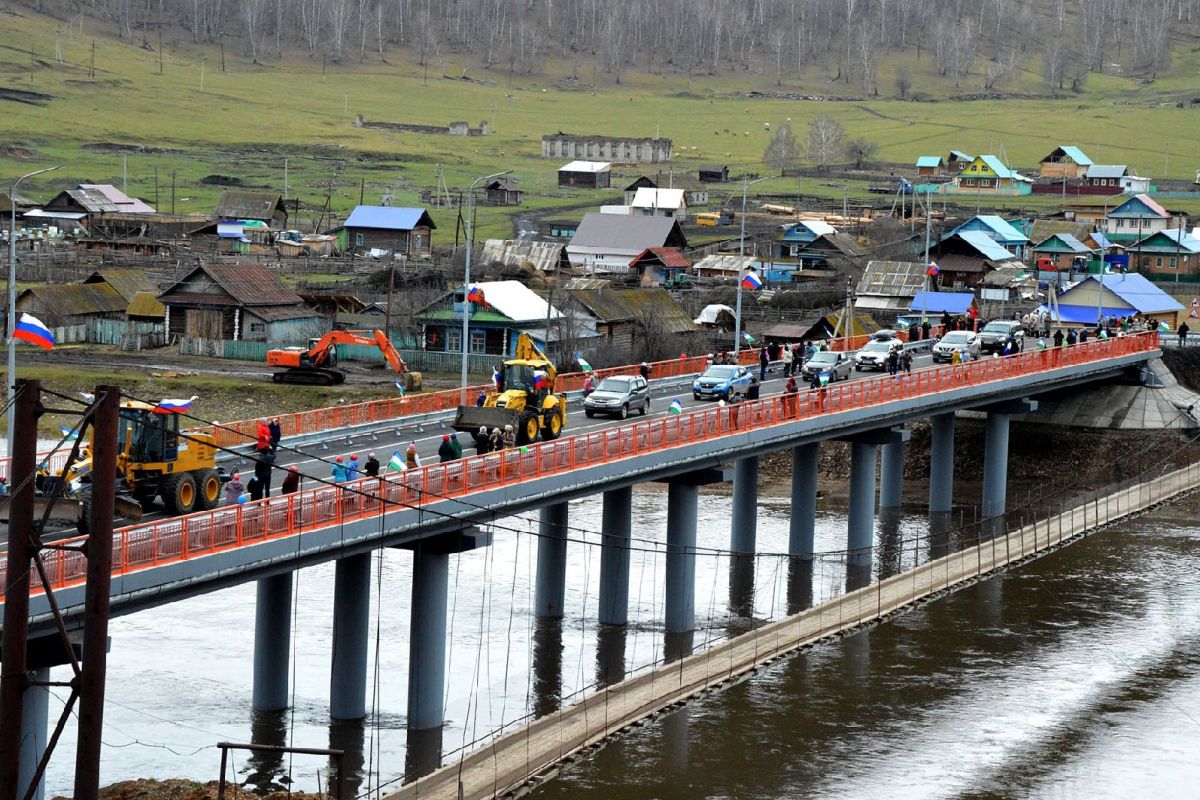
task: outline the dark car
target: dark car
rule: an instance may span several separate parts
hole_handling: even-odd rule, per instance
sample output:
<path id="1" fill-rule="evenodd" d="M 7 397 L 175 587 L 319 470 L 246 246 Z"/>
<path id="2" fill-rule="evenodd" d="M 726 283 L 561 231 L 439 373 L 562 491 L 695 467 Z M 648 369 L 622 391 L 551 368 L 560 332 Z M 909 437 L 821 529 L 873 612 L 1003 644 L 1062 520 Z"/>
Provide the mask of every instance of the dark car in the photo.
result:
<path id="1" fill-rule="evenodd" d="M 840 379 L 845 380 L 849 379 L 851 372 L 852 362 L 849 356 L 842 352 L 828 351 L 819 351 L 807 360 L 802 368 L 802 377 L 811 380 L 814 374 L 829 373 L 831 383 Z"/>
<path id="2" fill-rule="evenodd" d="M 986 324 L 979 335 L 979 344 L 981 353 L 992 353 L 1003 352 L 1005 344 L 1010 336 L 1015 340 L 1016 351 L 1020 352 L 1024 346 L 1025 331 L 1021 323 L 1014 320 L 995 320 Z"/>
<path id="3" fill-rule="evenodd" d="M 584 399 L 585 415 L 590 418 L 598 414 L 605 414 L 625 419 L 634 409 L 644 416 L 649 411 L 650 401 L 647 381 L 640 376 L 612 376 L 604 378 L 593 392 Z"/>

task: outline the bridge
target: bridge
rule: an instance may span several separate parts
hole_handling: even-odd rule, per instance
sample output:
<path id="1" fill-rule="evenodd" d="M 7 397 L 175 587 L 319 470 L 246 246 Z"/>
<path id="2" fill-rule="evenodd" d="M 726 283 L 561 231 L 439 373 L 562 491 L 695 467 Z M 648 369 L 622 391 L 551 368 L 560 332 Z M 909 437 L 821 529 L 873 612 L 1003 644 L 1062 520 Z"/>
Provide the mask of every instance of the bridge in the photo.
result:
<path id="1" fill-rule="evenodd" d="M 869 564 L 874 543 L 876 508 L 899 508 L 906 423 L 927 417 L 933 420 L 929 512 L 934 523 L 948 519 L 953 495 L 954 413 L 965 408 L 987 411 L 982 517 L 1000 532 L 1005 510 L 1009 416 L 1035 410 L 1037 394 L 1121 377 L 1158 355 L 1158 334 L 1137 335 L 839 384 L 816 390 L 613 425 L 522 448 L 270 498 L 262 501 L 121 528 L 114 534 L 111 613 L 122 614 L 250 581 L 257 581 L 253 704 L 256 709 L 275 710 L 288 706 L 291 574 L 305 566 L 336 560 L 330 714 L 336 719 L 360 719 L 366 714 L 370 552 L 386 546 L 413 550 L 408 722 L 410 732 L 442 728 L 449 556 L 489 544 L 480 527 L 497 517 L 538 509 L 540 519 L 534 609 L 538 618 L 560 618 L 563 613 L 570 499 L 603 494 L 599 623 L 627 624 L 632 486 L 652 480 L 668 484 L 664 626 L 686 656 L 693 630 L 698 486 L 733 478 L 731 552 L 754 554 L 759 457 L 769 452 L 790 451 L 793 463 L 789 555 L 812 559 L 818 454 L 822 441 L 851 442 L 851 477 L 846 549 L 854 563 Z M 80 554 L 62 547 L 45 555 L 56 602 L 70 621 L 81 615 L 86 564 Z M 30 636 L 48 637 L 55 626 L 48 596 L 36 589 L 30 605 Z M 293 430 L 294 436 L 343 436 L 348 426 L 387 423 L 384 411 L 354 412 L 361 417 L 316 431 Z M 45 741 L 45 707 L 22 716 L 30 742 Z M 681 358 L 667 379 L 695 374 L 696 364 Z M 7 586 L 11 576 L 0 566 L 0 582 Z M 421 407 L 419 414 L 444 413 L 443 409 Z M 48 674 L 49 662 L 29 666 Z"/>

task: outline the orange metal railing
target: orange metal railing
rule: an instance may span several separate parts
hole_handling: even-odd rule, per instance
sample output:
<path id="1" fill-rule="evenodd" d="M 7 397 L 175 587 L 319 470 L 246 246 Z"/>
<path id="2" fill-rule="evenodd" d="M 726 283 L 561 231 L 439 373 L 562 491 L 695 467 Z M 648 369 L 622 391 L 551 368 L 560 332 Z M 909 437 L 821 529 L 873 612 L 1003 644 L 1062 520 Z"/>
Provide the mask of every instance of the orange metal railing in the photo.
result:
<path id="1" fill-rule="evenodd" d="M 820 389 L 657 418 L 486 455 L 476 456 L 337 486 L 328 486 L 235 506 L 118 529 L 114 535 L 113 571 L 118 575 L 355 520 L 376 517 L 388 509 L 425 504 L 584 467 L 798 420 L 1056 369 L 1158 348 L 1157 333 L 1146 333 L 952 366 L 930 368 L 896 376 L 837 384 Z M 81 537 L 56 543 L 65 547 L 44 553 L 48 573 L 55 590 L 84 583 L 87 572 L 83 556 L 67 548 L 82 541 Z M 0 586 L 7 581 L 5 565 L 0 561 Z"/>

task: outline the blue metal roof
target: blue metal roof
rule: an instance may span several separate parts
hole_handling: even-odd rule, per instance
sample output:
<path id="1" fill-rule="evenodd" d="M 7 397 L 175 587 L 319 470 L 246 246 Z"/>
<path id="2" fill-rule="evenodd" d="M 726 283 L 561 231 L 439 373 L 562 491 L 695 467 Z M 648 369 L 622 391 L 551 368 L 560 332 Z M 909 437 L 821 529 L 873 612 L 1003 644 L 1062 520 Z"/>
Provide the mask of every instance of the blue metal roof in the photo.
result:
<path id="1" fill-rule="evenodd" d="M 1182 310 L 1183 306 L 1141 274 L 1136 273 L 1103 275 L 1103 289 L 1115 295 L 1141 313 L 1156 313 Z M 1090 275 L 1060 295 L 1060 301 L 1069 301 L 1071 294 L 1090 281 L 1100 283 L 1101 276 Z M 1129 310 L 1118 310 L 1117 316 L 1129 316 Z M 1095 310 L 1093 306 L 1091 321 L 1095 322 Z"/>
<path id="2" fill-rule="evenodd" d="M 973 231 L 979 231 L 982 227 L 992 232 L 995 241 L 1005 246 L 1025 244 L 1029 241 L 1028 237 L 1010 223 L 996 215 L 978 215 L 958 226 L 943 237 L 945 239 L 962 232 Z"/>
<path id="3" fill-rule="evenodd" d="M 986 259 L 992 261 L 1005 261 L 1016 260 L 1017 257 L 982 231 L 963 231 L 954 235 L 969 244 Z"/>
<path id="4" fill-rule="evenodd" d="M 920 156 L 916 162 L 916 167 L 921 168 L 936 168 L 940 166 L 942 162 L 942 158 L 939 156 Z"/>
<path id="5" fill-rule="evenodd" d="M 348 228 L 352 227 L 394 230 L 412 230 L 425 219 L 429 227 L 434 227 L 424 208 L 412 208 L 358 205 L 343 225 Z"/>
<path id="6" fill-rule="evenodd" d="M 1090 158 L 1085 155 L 1077 146 L 1058 146 L 1060 150 L 1077 164 L 1083 166 L 1089 166 L 1093 164 Z"/>
<path id="7" fill-rule="evenodd" d="M 992 172 L 1000 178 L 1011 178 L 1015 176 L 1015 172 L 1002 163 L 995 155 L 980 155 L 978 158 L 983 161 Z"/>
<path id="8" fill-rule="evenodd" d="M 974 156 L 967 154 L 962 151 L 955 150 L 951 150 L 950 155 L 960 160 L 969 162 L 974 160 Z"/>
<path id="9" fill-rule="evenodd" d="M 1096 244 L 1099 249 L 1107 249 L 1113 246 L 1113 245 L 1101 231 L 1093 231 L 1090 235 L 1092 239 Z"/>
<path id="10" fill-rule="evenodd" d="M 916 293 L 909 310 L 927 314 L 941 314 L 945 312 L 955 315 L 964 315 L 974 302 L 975 297 L 972 293 L 954 292 L 923 291 Z"/>
<path id="11" fill-rule="evenodd" d="M 1067 233 L 1058 233 L 1049 237 L 1038 244 L 1034 247 L 1034 251 L 1051 249 L 1049 245 L 1056 240 L 1066 247 L 1068 251 L 1074 253 L 1082 255 L 1094 252 L 1071 234 Z"/>

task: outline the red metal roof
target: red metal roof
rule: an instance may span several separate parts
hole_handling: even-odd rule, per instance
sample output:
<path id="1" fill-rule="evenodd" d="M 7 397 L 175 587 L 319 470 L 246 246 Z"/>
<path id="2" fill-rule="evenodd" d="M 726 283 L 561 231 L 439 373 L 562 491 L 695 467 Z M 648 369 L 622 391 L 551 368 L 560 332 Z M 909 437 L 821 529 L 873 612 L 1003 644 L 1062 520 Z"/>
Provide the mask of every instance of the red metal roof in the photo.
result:
<path id="1" fill-rule="evenodd" d="M 677 248 L 669 247 L 652 247 L 644 250 L 630 262 L 629 266 L 632 268 L 640 261 L 651 255 L 657 257 L 663 266 L 670 267 L 687 268 L 691 266 L 690 262 L 685 258 Z"/>

